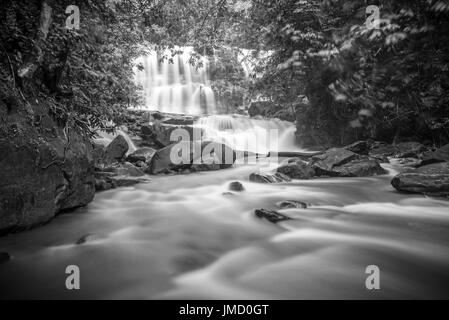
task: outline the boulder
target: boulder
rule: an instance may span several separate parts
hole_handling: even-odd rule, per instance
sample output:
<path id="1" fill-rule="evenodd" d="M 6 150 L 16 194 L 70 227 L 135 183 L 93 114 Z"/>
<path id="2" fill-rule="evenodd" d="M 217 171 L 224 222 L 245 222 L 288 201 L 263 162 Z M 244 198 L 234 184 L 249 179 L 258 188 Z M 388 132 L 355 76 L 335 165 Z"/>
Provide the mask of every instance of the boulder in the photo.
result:
<path id="1" fill-rule="evenodd" d="M 270 222 L 274 223 L 278 223 L 284 221 L 291 220 L 291 218 L 278 212 L 264 209 L 257 209 L 256 211 L 255 209 L 255 214 L 258 218 L 267 220 Z"/>
<path id="2" fill-rule="evenodd" d="M 133 153 L 128 156 L 126 160 L 131 163 L 136 164 L 140 162 L 147 163 L 149 163 L 156 152 L 156 150 L 152 148 L 148 147 L 144 147 L 142 148 L 137 150 Z"/>
<path id="3" fill-rule="evenodd" d="M 202 134 L 202 130 L 198 128 L 194 128 L 193 125 L 181 125 L 171 124 L 166 122 L 162 122 L 156 121 L 151 127 L 152 133 L 151 137 L 155 140 L 156 143 L 166 147 L 176 142 L 176 140 L 172 140 L 171 137 L 172 133 L 176 130 L 183 132 L 183 139 L 189 141 L 195 141 L 201 140 Z"/>
<path id="4" fill-rule="evenodd" d="M 119 161 L 119 162 L 123 160 L 129 148 L 129 146 L 126 140 L 122 135 L 118 135 L 106 148 L 103 159 L 106 164 L 113 163 Z"/>
<path id="5" fill-rule="evenodd" d="M 242 183 L 237 181 L 235 182 L 231 182 L 229 186 L 229 190 L 237 192 L 241 192 L 246 190 L 245 189 Z"/>
<path id="6" fill-rule="evenodd" d="M 316 174 L 320 176 L 322 175 L 339 176 L 333 170 L 334 167 L 340 166 L 352 161 L 361 158 L 358 154 L 348 150 L 340 148 L 332 148 L 319 155 L 313 157 L 311 163 L 315 169 Z"/>
<path id="7" fill-rule="evenodd" d="M 400 143 L 395 146 L 398 150 L 394 156 L 398 158 L 417 158 L 419 154 L 427 150 L 427 149 L 423 144 L 416 142 L 403 142 L 405 143 Z"/>
<path id="8" fill-rule="evenodd" d="M 342 177 L 362 177 L 380 175 L 385 174 L 388 172 L 381 167 L 379 163 L 375 160 L 369 159 L 362 159 L 358 160 L 355 160 L 337 167 L 333 167 L 333 172 L 337 173 L 337 176 Z"/>
<path id="9" fill-rule="evenodd" d="M 444 174 L 449 174 L 449 162 L 444 162 L 440 163 L 436 163 L 423 166 L 420 167 L 415 170 L 416 173 L 423 174 L 429 174 L 433 175 Z"/>
<path id="10" fill-rule="evenodd" d="M 4 135 L 0 142 L 0 232 L 5 232 L 26 229 L 46 222 L 53 218 L 57 213 L 86 205 L 93 200 L 95 192 L 94 166 L 91 143 L 73 130 L 69 130 L 68 140 L 61 127 L 60 129 L 55 123 L 51 134 L 37 132 L 35 128 L 23 123 L 22 132 L 14 136 L 9 137 Z"/>
<path id="11" fill-rule="evenodd" d="M 417 193 L 438 196 L 449 196 L 449 163 L 438 163 L 420 167 L 413 172 L 400 174 L 394 177 L 391 183 L 393 187 L 400 191 L 413 193 Z"/>
<path id="12" fill-rule="evenodd" d="M 380 159 L 384 161 L 389 157 L 393 156 L 397 154 L 399 150 L 395 146 L 388 144 L 380 142 L 374 142 L 372 146 L 370 151 L 369 152 L 369 156 L 373 158 Z"/>
<path id="13" fill-rule="evenodd" d="M 449 144 L 446 145 L 432 152 L 425 152 L 422 157 L 422 165 L 425 165 L 433 163 L 444 162 L 449 162 Z"/>
<path id="14" fill-rule="evenodd" d="M 306 162 L 298 158 L 294 158 L 288 160 L 281 165 L 277 170 L 278 173 L 281 173 L 293 179 L 309 179 L 315 176 L 315 169 Z"/>
<path id="15" fill-rule="evenodd" d="M 198 141 L 188 142 L 185 141 L 176 143 L 157 151 L 151 160 L 148 168 L 147 173 L 154 174 L 166 173 L 173 170 L 177 171 L 186 169 L 201 170 L 213 170 L 224 169 L 232 167 L 236 159 L 236 154 L 234 150 L 225 144 L 209 141 Z M 214 159 L 215 163 L 208 163 L 209 159 Z"/>
<path id="16" fill-rule="evenodd" d="M 294 200 L 285 200 L 287 201 L 283 201 L 276 203 L 276 206 L 281 209 L 305 209 L 307 208 L 307 204 L 303 202 Z"/>
<path id="17" fill-rule="evenodd" d="M 361 155 L 369 155 L 370 145 L 367 141 L 359 141 L 345 147 L 344 148 L 344 149 L 355 153 Z"/>
<path id="18" fill-rule="evenodd" d="M 260 173 L 253 173 L 249 176 L 249 180 L 252 182 L 261 183 L 275 183 L 290 182 L 291 180 L 289 177 L 281 173 L 277 172 L 273 174 L 271 173 L 264 173 L 258 172 Z"/>

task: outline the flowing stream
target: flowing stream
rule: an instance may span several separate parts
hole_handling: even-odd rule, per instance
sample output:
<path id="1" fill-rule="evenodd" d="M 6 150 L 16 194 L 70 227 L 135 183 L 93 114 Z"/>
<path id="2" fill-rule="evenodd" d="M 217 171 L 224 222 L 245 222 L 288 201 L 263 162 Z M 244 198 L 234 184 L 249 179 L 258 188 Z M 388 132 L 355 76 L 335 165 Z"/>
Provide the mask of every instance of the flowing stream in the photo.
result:
<path id="1" fill-rule="evenodd" d="M 99 193 L 88 207 L 58 217 L 45 226 L 29 231 L 0 238 L 0 250 L 11 254 L 13 259 L 0 265 L 0 297 L 79 298 L 164 298 L 236 299 L 359 298 L 449 298 L 449 202 L 395 192 L 389 183 L 398 168 L 394 164 L 385 166 L 391 174 L 373 178 L 333 178 L 278 184 L 257 184 L 248 182 L 248 174 L 264 169 L 271 159 L 261 157 L 256 165 L 244 165 L 223 171 L 171 176 L 152 176 L 149 183 Z M 308 209 L 279 210 L 295 219 L 275 225 L 255 217 L 254 208 L 275 209 L 275 203 L 283 200 L 300 200 L 310 204 Z M 78 265 L 81 273 L 81 291 L 65 290 L 65 270 L 68 265 Z M 370 264 L 380 267 L 380 290 L 370 291 L 365 288 L 365 270 Z M 231 181 L 241 181 L 246 189 L 242 193 L 226 194 Z"/>

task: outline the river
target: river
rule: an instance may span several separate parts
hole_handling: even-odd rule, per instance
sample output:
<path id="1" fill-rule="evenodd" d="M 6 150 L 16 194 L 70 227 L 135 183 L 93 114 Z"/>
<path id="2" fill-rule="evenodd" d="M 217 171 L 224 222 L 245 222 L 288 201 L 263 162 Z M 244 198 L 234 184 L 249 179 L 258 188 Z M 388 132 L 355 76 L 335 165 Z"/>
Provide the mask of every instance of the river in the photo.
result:
<path id="1" fill-rule="evenodd" d="M 127 299 L 272 299 L 346 298 L 367 299 L 392 298 L 449 298 L 449 202 L 416 195 L 399 194 L 390 185 L 391 178 L 400 168 L 394 164 L 386 165 L 390 175 L 366 178 L 333 178 L 277 184 L 256 184 L 248 181 L 248 175 L 267 164 L 268 159 L 261 158 L 257 165 L 242 165 L 228 170 L 182 175 L 148 177 L 151 181 L 131 187 L 98 193 L 94 201 L 86 208 L 59 216 L 47 225 L 25 232 L 0 238 L 0 251 L 8 252 L 12 257 L 10 261 L 0 264 L 0 298 Z M 279 210 L 294 219 L 276 225 L 255 217 L 254 210 L 258 208 L 275 209 L 275 203 L 284 200 L 298 200 L 311 204 L 307 209 Z M 76 265 L 80 268 L 81 290 L 68 291 L 65 287 L 67 265 Z M 367 290 L 365 268 L 371 265 L 379 266 L 380 273 L 380 290 Z M 241 181 L 246 190 L 240 193 L 226 194 L 231 181 Z M 82 236 L 86 243 L 75 244 Z"/>

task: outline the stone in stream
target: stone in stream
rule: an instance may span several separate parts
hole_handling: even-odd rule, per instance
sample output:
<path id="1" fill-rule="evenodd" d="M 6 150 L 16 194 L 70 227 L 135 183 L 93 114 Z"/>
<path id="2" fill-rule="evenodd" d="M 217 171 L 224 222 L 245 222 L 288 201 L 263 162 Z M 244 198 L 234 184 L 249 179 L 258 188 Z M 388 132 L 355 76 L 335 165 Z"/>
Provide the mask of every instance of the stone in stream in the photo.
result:
<path id="1" fill-rule="evenodd" d="M 276 223 L 284 221 L 291 220 L 291 218 L 278 212 L 264 209 L 259 209 L 255 210 L 255 215 L 259 218 L 268 220 L 269 222 Z"/>
<path id="2" fill-rule="evenodd" d="M 8 262 L 11 258 L 9 254 L 6 252 L 0 252 L 0 264 Z"/>
<path id="3" fill-rule="evenodd" d="M 387 171 L 381 167 L 379 163 L 375 160 L 365 159 L 358 160 L 352 161 L 341 166 L 335 167 L 332 171 L 336 173 L 340 177 L 363 177 L 380 175 L 388 173 Z"/>
<path id="4" fill-rule="evenodd" d="M 101 238 L 99 235 L 95 234 L 86 234 L 77 240 L 76 243 L 78 245 L 85 244 L 85 243 L 97 240 Z"/>
<path id="5" fill-rule="evenodd" d="M 440 163 L 423 166 L 409 173 L 403 173 L 395 176 L 391 182 L 392 186 L 399 191 L 423 194 L 434 196 L 449 196 L 449 163 L 445 162 L 444 163 Z"/>
<path id="6" fill-rule="evenodd" d="M 241 183 L 237 181 L 235 182 L 231 182 L 229 186 L 229 190 L 233 191 L 240 192 L 244 191 L 245 189 L 242 183 Z"/>
<path id="7" fill-rule="evenodd" d="M 307 204 L 303 202 L 294 200 L 285 200 L 287 201 L 283 201 L 276 203 L 276 206 L 281 209 L 305 209 L 307 208 Z"/>
<path id="8" fill-rule="evenodd" d="M 332 148 L 320 155 L 314 156 L 311 163 L 315 169 L 316 175 L 321 175 L 338 176 L 338 173 L 333 172 L 334 167 L 340 166 L 352 161 L 360 159 L 359 155 L 351 151 L 340 148 Z"/>
<path id="9" fill-rule="evenodd" d="M 315 176 L 315 169 L 306 162 L 298 158 L 292 158 L 283 163 L 277 170 L 277 172 L 285 175 L 293 179 L 309 179 Z"/>
<path id="10" fill-rule="evenodd" d="M 262 173 L 258 172 L 260 173 L 253 173 L 249 176 L 249 180 L 252 182 L 261 183 L 275 183 L 290 182 L 291 180 L 289 177 L 281 173 L 277 172 L 273 174 L 271 173 Z"/>
<path id="11" fill-rule="evenodd" d="M 175 170 L 182 170 L 192 168 L 197 171 L 199 170 L 224 169 L 232 167 L 236 159 L 236 154 L 234 150 L 225 144 L 211 141 L 201 141 L 185 142 L 176 143 L 157 151 L 151 160 L 149 168 L 145 173 L 152 174 L 157 174 L 166 173 Z M 209 159 L 213 157 L 216 158 L 218 163 L 212 164 L 203 163 L 202 159 Z"/>

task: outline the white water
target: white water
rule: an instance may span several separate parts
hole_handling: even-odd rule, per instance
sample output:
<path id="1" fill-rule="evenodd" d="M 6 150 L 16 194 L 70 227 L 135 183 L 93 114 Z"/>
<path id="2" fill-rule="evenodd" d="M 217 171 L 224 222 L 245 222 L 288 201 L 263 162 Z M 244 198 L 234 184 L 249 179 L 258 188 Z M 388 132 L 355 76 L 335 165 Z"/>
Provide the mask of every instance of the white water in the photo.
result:
<path id="1" fill-rule="evenodd" d="M 296 151 L 300 150 L 295 143 L 295 135 L 296 127 L 290 122 L 274 119 L 257 119 L 236 115 L 215 115 L 200 118 L 194 126 L 203 129 L 205 137 L 213 140 L 223 142 L 232 147 L 236 150 L 252 152 L 265 155 L 269 152 L 290 151 Z"/>
<path id="2" fill-rule="evenodd" d="M 194 66 L 189 62 L 193 48 L 187 47 L 175 49 L 184 51 L 183 53 L 172 56 L 170 50 L 166 50 L 162 52 L 151 52 L 148 56 L 138 58 L 136 63 L 141 63 L 144 68 L 142 71 L 135 69 L 135 80 L 138 85 L 142 86 L 144 92 L 145 104 L 145 108 L 149 110 L 156 110 L 167 113 L 192 114 L 212 114 L 216 113 L 216 106 L 215 95 L 210 86 L 210 82 L 208 72 L 208 60 L 204 56 L 201 60 L 203 67 Z M 161 60 L 164 56 L 169 58 Z M 168 60 L 173 59 L 172 63 Z"/>
<path id="3" fill-rule="evenodd" d="M 194 298 L 206 299 L 217 298 L 236 299 L 359 298 L 366 299 L 389 298 L 449 298 L 449 202 L 415 195 L 406 195 L 395 192 L 389 183 L 395 171 L 389 164 L 390 175 L 370 178 L 338 178 L 303 181 L 277 185 L 249 183 L 248 175 L 258 169 L 254 166 L 243 166 L 223 171 L 184 175 L 149 177 L 152 181 L 132 187 L 98 193 L 94 202 L 84 209 L 57 217 L 48 225 L 26 232 L 0 238 L 0 251 L 9 252 L 13 257 L 11 261 L 0 265 L 0 297 L 79 298 Z M 275 209 L 275 202 L 292 199 L 312 204 L 308 209 L 280 210 L 295 219 L 275 225 L 258 219 L 253 214 L 255 208 Z M 81 291 L 65 290 L 65 267 L 72 264 L 79 266 L 81 274 Z M 381 272 L 380 291 L 368 291 L 365 287 L 367 265 L 378 265 Z M 231 181 L 242 181 L 247 191 L 232 196 L 223 194 Z M 87 234 L 97 235 L 85 244 L 75 245 L 76 240 Z M 260 159 L 262 165 L 268 160 Z"/>

